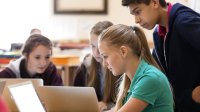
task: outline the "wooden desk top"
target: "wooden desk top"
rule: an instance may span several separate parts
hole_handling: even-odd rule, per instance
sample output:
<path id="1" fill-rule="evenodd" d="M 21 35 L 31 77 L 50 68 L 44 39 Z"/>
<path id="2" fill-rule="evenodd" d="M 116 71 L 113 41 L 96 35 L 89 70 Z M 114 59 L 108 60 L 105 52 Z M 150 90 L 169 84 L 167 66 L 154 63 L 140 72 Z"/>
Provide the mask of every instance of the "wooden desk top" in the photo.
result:
<path id="1" fill-rule="evenodd" d="M 80 63 L 80 59 L 79 56 L 70 56 L 72 55 L 66 56 L 68 55 L 64 56 L 60 55 L 61 56 L 57 55 L 59 56 L 52 56 L 51 60 L 56 66 L 71 65 L 78 65 Z"/>
<path id="2" fill-rule="evenodd" d="M 61 50 L 66 49 L 82 49 L 90 46 L 89 45 L 88 43 L 60 43 L 59 46 Z"/>

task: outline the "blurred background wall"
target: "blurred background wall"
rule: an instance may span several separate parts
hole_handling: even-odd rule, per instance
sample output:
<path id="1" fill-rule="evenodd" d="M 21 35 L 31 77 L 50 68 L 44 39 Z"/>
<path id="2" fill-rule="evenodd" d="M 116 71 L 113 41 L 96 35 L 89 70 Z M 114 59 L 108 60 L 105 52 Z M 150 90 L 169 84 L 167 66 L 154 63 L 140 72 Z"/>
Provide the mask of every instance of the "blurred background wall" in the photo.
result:
<path id="1" fill-rule="evenodd" d="M 89 35 L 90 29 L 96 22 L 100 21 L 107 20 L 111 21 L 116 24 L 120 24 L 133 25 L 134 23 L 134 17 L 129 14 L 129 8 L 121 6 L 121 0 L 108 0 L 108 13 L 99 15 L 95 14 L 80 14 L 82 15 L 74 14 L 54 14 L 53 5 L 54 7 L 54 0 L 0 0 L 0 12 L 1 16 L 0 23 L 0 49 L 10 49 L 11 43 L 23 43 L 28 37 L 32 28 L 39 28 L 42 32 L 42 34 L 53 40 L 76 41 L 82 40 L 86 39 L 87 41 Z M 188 5 L 188 0 L 166 0 L 173 3 L 178 2 Z M 152 42 L 152 31 L 144 30 L 147 35 L 148 41 Z"/>

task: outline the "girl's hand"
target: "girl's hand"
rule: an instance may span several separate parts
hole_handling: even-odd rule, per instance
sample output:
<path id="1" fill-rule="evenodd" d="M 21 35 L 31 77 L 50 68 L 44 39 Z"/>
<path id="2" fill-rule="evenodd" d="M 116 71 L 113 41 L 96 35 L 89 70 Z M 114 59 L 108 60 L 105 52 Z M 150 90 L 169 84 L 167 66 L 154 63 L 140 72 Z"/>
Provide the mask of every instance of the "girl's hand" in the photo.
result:
<path id="1" fill-rule="evenodd" d="M 107 104 L 101 101 L 102 102 L 98 102 L 99 108 L 100 108 L 100 112 L 102 112 L 107 109 Z"/>
<path id="2" fill-rule="evenodd" d="M 105 111 L 102 112 L 114 112 L 114 107 L 109 110 Z"/>

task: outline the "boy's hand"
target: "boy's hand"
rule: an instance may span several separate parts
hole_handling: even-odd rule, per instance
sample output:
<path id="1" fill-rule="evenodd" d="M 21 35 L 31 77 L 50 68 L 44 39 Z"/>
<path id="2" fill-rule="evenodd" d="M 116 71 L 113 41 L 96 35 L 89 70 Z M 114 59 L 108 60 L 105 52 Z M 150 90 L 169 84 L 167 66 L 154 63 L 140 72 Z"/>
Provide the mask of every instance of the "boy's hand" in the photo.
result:
<path id="1" fill-rule="evenodd" d="M 196 103 L 200 103 L 200 86 L 197 86 L 192 92 L 192 98 Z"/>

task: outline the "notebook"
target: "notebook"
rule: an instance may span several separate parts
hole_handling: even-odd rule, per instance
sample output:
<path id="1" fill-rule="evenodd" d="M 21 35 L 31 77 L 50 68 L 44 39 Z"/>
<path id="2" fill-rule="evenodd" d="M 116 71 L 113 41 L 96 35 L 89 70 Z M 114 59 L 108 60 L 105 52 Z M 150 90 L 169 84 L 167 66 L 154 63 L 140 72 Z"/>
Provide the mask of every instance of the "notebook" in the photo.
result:
<path id="1" fill-rule="evenodd" d="M 39 97 L 38 97 L 33 85 L 31 81 L 27 81 L 27 82 L 18 83 L 18 84 L 9 85 L 8 88 L 13 100 L 14 100 L 15 104 L 17 105 L 18 111 L 23 112 L 45 112 L 45 109 L 40 101 Z"/>
<path id="2" fill-rule="evenodd" d="M 40 98 L 40 99 L 44 105 L 47 111 L 48 112 L 99 112 L 98 102 L 96 94 L 94 88 L 90 87 L 78 87 L 60 86 L 43 86 L 37 88 L 38 90 L 38 94 Z"/>
<path id="3" fill-rule="evenodd" d="M 41 79 L 30 79 L 26 78 L 28 79 L 24 78 L 23 79 L 17 78 L 0 78 L 0 81 L 6 81 L 5 88 L 4 88 L 2 96 L 7 104 L 9 109 L 10 109 L 11 112 L 17 112 L 18 110 L 15 103 L 11 98 L 11 95 L 8 90 L 7 86 L 10 85 L 19 83 L 27 81 L 32 81 L 32 82 L 34 86 L 35 87 L 37 88 L 39 86 L 43 86 L 43 80 Z"/>

